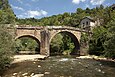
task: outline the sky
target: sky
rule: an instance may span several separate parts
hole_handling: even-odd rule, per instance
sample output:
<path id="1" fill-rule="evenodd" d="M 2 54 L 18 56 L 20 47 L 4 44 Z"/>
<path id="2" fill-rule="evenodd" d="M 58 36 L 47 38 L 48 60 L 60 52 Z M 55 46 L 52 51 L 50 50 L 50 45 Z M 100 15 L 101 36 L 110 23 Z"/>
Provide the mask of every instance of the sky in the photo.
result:
<path id="1" fill-rule="evenodd" d="M 107 6 L 111 6 L 109 5 L 115 4 L 115 0 L 9 0 L 9 2 L 14 12 L 18 18 L 39 18 L 37 19 L 44 17 L 46 17 L 59 14 L 63 14 L 64 12 L 68 12 L 70 13 L 75 12 L 77 8 L 87 9 L 85 8 L 89 7 L 87 8 L 93 8 L 102 4 L 106 7 Z"/>

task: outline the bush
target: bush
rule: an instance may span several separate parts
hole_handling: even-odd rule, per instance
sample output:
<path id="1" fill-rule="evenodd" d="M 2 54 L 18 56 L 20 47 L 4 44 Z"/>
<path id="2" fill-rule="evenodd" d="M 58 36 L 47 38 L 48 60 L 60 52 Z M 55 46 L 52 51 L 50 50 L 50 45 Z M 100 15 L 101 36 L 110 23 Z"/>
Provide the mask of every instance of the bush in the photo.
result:
<path id="1" fill-rule="evenodd" d="M 11 63 L 14 49 L 13 39 L 11 34 L 9 32 L 7 28 L 2 25 L 0 25 L 0 71 L 2 71 L 4 70 L 6 66 L 7 66 Z M 3 72 L 0 72 L 1 73 Z"/>
<path id="2" fill-rule="evenodd" d="M 91 38 L 90 37 L 89 46 L 89 54 L 94 55 L 100 56 L 105 54 L 104 51 L 104 46 L 103 45 L 106 39 L 107 29 L 102 26 L 100 26 L 93 29 L 93 34 Z"/>
<path id="3" fill-rule="evenodd" d="M 115 59 L 115 36 L 112 36 L 114 37 L 110 39 L 104 43 L 105 47 L 105 51 L 104 49 L 105 55 L 103 56 L 110 58 Z"/>
<path id="4" fill-rule="evenodd" d="M 104 56 L 106 57 L 115 59 L 115 19 L 113 20 L 109 23 L 106 25 L 110 28 L 108 28 L 107 39 L 104 43 L 104 47 L 105 51 L 104 49 L 105 55 Z"/>

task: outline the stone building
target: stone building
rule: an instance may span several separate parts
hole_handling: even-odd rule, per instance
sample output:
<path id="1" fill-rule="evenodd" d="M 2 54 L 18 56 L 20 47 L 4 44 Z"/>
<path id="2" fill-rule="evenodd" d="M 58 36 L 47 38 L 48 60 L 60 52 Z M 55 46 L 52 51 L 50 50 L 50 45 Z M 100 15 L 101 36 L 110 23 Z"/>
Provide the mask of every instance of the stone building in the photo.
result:
<path id="1" fill-rule="evenodd" d="M 115 10 L 115 4 L 114 4 L 111 6 L 112 10 Z"/>
<path id="2" fill-rule="evenodd" d="M 80 26 L 82 29 L 90 31 L 97 25 L 98 25 L 99 27 L 100 23 L 98 18 L 96 21 L 92 18 L 89 16 L 87 16 L 83 18 L 80 23 Z"/>

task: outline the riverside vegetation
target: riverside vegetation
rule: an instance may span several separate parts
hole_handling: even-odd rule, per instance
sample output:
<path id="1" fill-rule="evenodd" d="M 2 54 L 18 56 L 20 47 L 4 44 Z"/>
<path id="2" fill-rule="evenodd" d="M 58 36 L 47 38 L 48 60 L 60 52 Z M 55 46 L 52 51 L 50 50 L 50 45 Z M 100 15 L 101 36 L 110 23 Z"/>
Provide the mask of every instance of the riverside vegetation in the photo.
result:
<path id="1" fill-rule="evenodd" d="M 89 54 L 93 55 L 104 56 L 110 58 L 115 58 L 115 10 L 110 7 L 105 7 L 102 5 L 101 5 L 98 7 L 92 9 L 88 8 L 85 9 L 77 8 L 76 12 L 72 13 L 68 13 L 66 12 L 63 14 L 54 15 L 49 17 L 45 17 L 40 19 L 30 18 L 21 19 L 17 18 L 13 11 L 8 2 L 8 0 L 1 0 L 0 3 L 0 41 L 0 71 L 4 69 L 5 66 L 11 62 L 11 57 L 14 52 L 13 53 L 14 49 L 17 53 L 17 51 L 26 50 L 36 50 L 40 49 L 35 47 L 39 47 L 37 43 L 31 39 L 23 38 L 19 39 L 16 41 L 16 45 L 14 45 L 13 37 L 12 36 L 8 31 L 6 27 L 1 24 L 14 24 L 23 25 L 42 26 L 50 26 L 52 25 L 61 26 L 59 25 L 64 26 L 80 27 L 79 25 L 80 21 L 83 17 L 88 16 L 94 17 L 95 20 L 99 19 L 101 21 L 101 25 L 97 27 L 92 31 L 93 33 L 92 37 L 89 40 L 88 37 L 89 37 L 88 34 L 82 34 L 81 41 L 81 47 L 83 47 L 87 50 Z M 51 52 L 68 54 L 72 52 L 74 48 L 74 44 L 72 40 L 68 35 L 64 34 L 57 34 L 53 39 L 51 43 Z M 14 47 L 15 46 L 17 47 Z M 85 46 L 87 47 L 84 47 Z"/>

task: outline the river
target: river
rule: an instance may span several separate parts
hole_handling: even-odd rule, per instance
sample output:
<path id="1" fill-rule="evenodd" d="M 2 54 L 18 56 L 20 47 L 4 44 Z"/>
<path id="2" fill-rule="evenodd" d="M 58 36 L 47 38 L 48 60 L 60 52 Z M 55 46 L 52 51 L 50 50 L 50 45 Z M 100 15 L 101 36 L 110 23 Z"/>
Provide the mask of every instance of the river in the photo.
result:
<path id="1" fill-rule="evenodd" d="M 109 61 L 100 60 L 86 59 L 77 59 L 79 58 L 68 56 L 70 57 L 65 56 L 67 57 L 61 56 L 52 56 L 50 57 L 45 60 L 28 61 L 21 62 L 12 64 L 10 68 L 6 70 L 3 74 L 3 77 L 115 77 L 115 62 Z"/>

